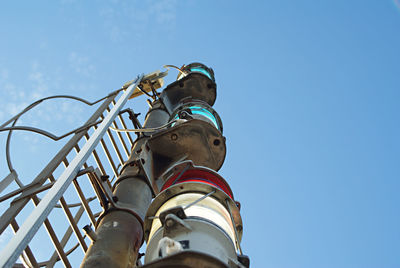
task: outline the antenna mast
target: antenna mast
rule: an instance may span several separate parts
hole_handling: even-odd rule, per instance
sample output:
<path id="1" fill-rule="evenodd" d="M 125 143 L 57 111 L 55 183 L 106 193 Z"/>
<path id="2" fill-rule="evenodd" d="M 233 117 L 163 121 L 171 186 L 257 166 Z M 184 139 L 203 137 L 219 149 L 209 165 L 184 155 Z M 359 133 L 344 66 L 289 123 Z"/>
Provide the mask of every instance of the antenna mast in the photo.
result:
<path id="1" fill-rule="evenodd" d="M 0 192 L 13 183 L 19 184 L 19 188 L 0 197 L 0 202 L 8 202 L 11 206 L 0 216 L 0 233 L 11 227 L 15 234 L 0 254 L 0 267 L 18 267 L 22 265 L 30 267 L 51 267 L 60 262 L 66 267 L 76 266 L 76 249 L 80 247 L 84 257 L 80 267 L 142 267 L 146 268 L 167 267 L 249 267 L 249 258 L 243 254 L 240 244 L 243 228 L 240 212 L 240 203 L 236 202 L 228 182 L 217 173 L 225 160 L 226 148 L 222 122 L 216 111 L 212 107 L 216 99 L 216 84 L 213 70 L 200 63 L 192 63 L 179 68 L 178 80 L 168 85 L 160 94 L 155 90 L 163 86 L 163 78 L 168 72 L 155 72 L 128 82 L 120 91 L 116 91 L 105 98 L 100 106 L 83 127 L 76 130 L 74 135 L 30 184 L 25 185 L 21 183 L 15 170 L 10 169 L 10 174 L 0 181 Z M 145 94 L 151 98 L 150 107 L 142 127 L 133 111 L 125 108 L 128 99 Z M 38 261 L 37 252 L 32 243 L 39 235 L 41 228 L 46 230 L 55 249 L 45 261 Z M 16 121 L 11 127 L 2 126 L 3 131 L 24 130 L 33 131 L 45 135 L 49 133 L 28 127 L 14 126 Z M 69 225 L 60 232 L 58 224 L 60 211 L 64 212 Z M 20 227 L 16 221 L 27 210 L 29 214 Z M 129 130 L 125 122 L 128 116 L 135 128 Z M 146 254 L 139 254 L 139 249 L 146 240 Z M 70 202 L 70 189 L 75 189 L 75 202 Z M 54 171 L 62 169 L 60 176 Z M 137 134 L 136 139 L 132 138 L 132 132 Z M 109 175 L 116 177 L 114 182 Z M 22 263 L 16 263 L 19 257 Z"/>

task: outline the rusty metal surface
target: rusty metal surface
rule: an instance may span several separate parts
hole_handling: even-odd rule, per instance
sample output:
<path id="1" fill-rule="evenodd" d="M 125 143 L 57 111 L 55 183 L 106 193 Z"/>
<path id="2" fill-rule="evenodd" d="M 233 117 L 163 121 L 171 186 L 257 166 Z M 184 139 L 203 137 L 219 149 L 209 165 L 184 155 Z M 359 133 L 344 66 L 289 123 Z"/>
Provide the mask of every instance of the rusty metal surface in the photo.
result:
<path id="1" fill-rule="evenodd" d="M 119 268 L 134 267 L 138 251 L 142 243 L 143 232 L 140 222 L 130 214 L 124 211 L 113 211 L 105 216 L 100 222 L 97 232 L 97 239 L 91 246 L 86 254 L 81 267 L 112 267 Z"/>
<path id="2" fill-rule="evenodd" d="M 216 85 L 214 82 L 204 75 L 199 73 L 190 73 L 190 74 L 179 80 L 172 83 L 165 88 L 162 93 L 160 98 L 161 98 L 169 113 L 173 112 L 183 99 L 188 98 L 200 100 L 206 102 L 211 106 L 215 103 L 216 97 Z"/>
<path id="3" fill-rule="evenodd" d="M 169 167 L 177 162 L 188 159 L 192 160 L 195 165 L 207 167 L 217 171 L 220 169 L 225 159 L 226 151 L 225 137 L 215 128 L 208 123 L 201 120 L 194 119 L 181 124 L 176 125 L 164 131 L 155 134 L 150 138 L 141 153 L 141 157 L 144 161 L 143 165 L 149 177 L 153 178 L 152 184 L 154 188 L 158 187 L 163 183 L 159 181 L 161 176 Z"/>

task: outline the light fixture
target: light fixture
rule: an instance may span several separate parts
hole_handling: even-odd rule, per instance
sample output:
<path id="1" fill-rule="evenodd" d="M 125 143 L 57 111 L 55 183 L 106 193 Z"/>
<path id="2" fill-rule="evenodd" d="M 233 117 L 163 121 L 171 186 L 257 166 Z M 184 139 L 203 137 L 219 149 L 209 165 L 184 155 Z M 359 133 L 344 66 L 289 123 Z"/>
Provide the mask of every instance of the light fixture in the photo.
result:
<path id="1" fill-rule="evenodd" d="M 185 65 L 181 68 L 181 72 L 178 75 L 177 80 L 179 80 L 185 76 L 191 73 L 200 73 L 206 76 L 211 80 L 214 82 L 215 82 L 214 72 L 213 72 L 212 68 L 210 68 L 203 64 L 201 63 L 195 62 L 187 65 Z"/>
<path id="2" fill-rule="evenodd" d="M 223 128 L 221 119 L 215 110 L 211 106 L 206 103 L 202 101 L 194 100 L 188 100 L 183 102 L 180 106 L 178 106 L 172 114 L 170 121 L 174 120 L 183 119 L 198 119 L 210 123 L 222 133 Z M 170 125 L 173 126 L 174 124 Z"/>

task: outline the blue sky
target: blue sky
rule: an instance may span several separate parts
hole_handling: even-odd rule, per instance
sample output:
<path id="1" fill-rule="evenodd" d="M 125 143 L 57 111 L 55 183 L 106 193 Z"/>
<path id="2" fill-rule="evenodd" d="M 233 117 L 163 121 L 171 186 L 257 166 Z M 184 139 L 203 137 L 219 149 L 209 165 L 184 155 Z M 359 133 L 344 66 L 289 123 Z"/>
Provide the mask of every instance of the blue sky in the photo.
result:
<path id="1" fill-rule="evenodd" d="M 400 167 L 399 163 L 400 141 L 399 113 L 400 87 L 400 3 L 396 0 L 350 0 L 325 1 L 299 0 L 229 1 L 164 0 L 156 1 L 66 1 L 0 2 L 0 122 L 5 121 L 26 105 L 40 97 L 57 94 L 77 95 L 90 100 L 102 97 L 139 74 L 161 69 L 164 64 L 180 65 L 198 60 L 214 68 L 217 85 L 217 101 L 214 107 L 221 116 L 227 141 L 227 156 L 221 173 L 231 185 L 236 197 L 242 204 L 242 217 L 244 222 L 243 251 L 251 257 L 252 267 L 296 268 L 301 267 L 347 268 L 400 267 L 400 220 L 399 211 Z M 61 134 L 83 123 L 89 115 L 87 108 L 69 101 L 47 102 L 22 119 L 21 124 L 39 127 Z M 25 183 L 35 175 L 63 142 L 53 143 L 35 134 L 19 133 L 14 136 L 12 147 L 14 165 Z M 135 111 L 146 113 L 145 98 L 130 103 Z M 4 152 L 0 151 L 0 178 L 8 174 Z M 0 133 L 0 141 L 5 147 L 5 135 Z M 175 73 L 166 81 L 171 82 Z"/>

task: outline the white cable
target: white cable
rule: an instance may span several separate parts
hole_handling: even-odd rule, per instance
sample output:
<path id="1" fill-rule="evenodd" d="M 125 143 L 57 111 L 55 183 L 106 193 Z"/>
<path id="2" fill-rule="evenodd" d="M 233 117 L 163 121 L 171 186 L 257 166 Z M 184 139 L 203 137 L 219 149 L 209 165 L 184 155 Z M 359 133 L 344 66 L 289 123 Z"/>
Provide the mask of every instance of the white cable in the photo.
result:
<path id="1" fill-rule="evenodd" d="M 194 205 L 208 197 L 216 192 L 215 188 L 214 190 L 207 194 L 201 197 L 189 204 L 182 208 L 184 210 L 185 210 L 190 207 Z M 146 218 L 150 219 L 157 219 L 160 217 L 158 216 L 150 216 Z"/>
<path id="2" fill-rule="evenodd" d="M 194 205 L 208 197 L 216 192 L 216 190 L 214 190 L 209 193 L 203 196 L 189 204 L 184 207 L 183 210 L 184 210 L 192 206 L 193 205 Z"/>
<path id="3" fill-rule="evenodd" d="M 150 128 L 132 129 L 118 129 L 110 126 L 109 128 L 117 132 L 153 132 L 164 129 L 165 128 L 175 123 L 182 123 L 188 121 L 184 119 L 176 119 L 162 126 L 154 128 Z"/>
<path id="4" fill-rule="evenodd" d="M 163 67 L 167 69 L 168 71 L 170 66 L 171 67 L 176 69 L 182 74 L 184 75 L 182 76 L 186 76 L 188 74 L 183 71 L 182 70 L 182 69 L 176 66 L 172 65 L 164 65 Z"/>

